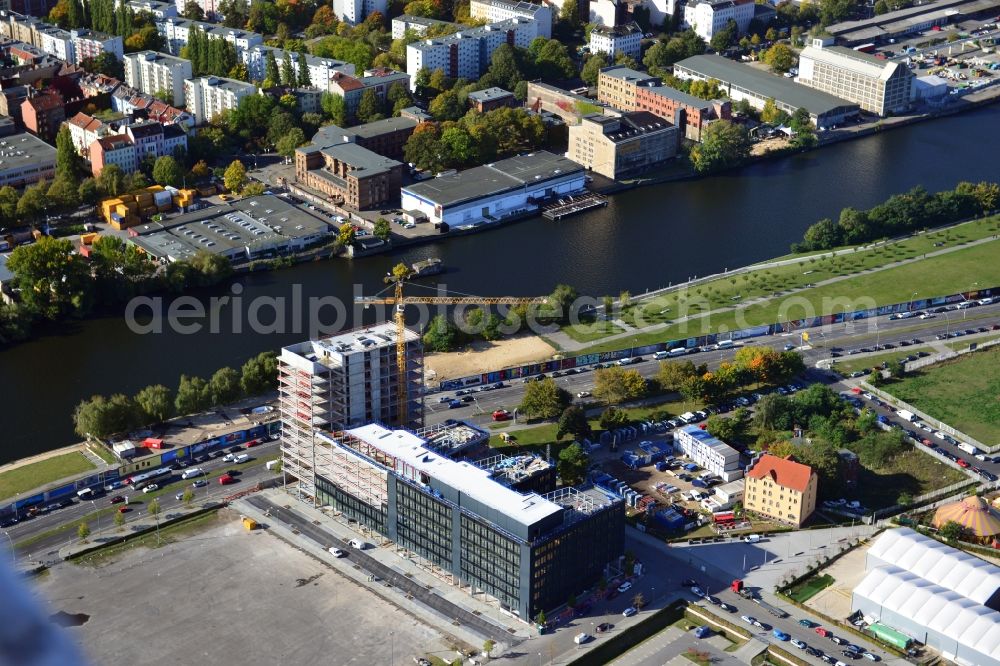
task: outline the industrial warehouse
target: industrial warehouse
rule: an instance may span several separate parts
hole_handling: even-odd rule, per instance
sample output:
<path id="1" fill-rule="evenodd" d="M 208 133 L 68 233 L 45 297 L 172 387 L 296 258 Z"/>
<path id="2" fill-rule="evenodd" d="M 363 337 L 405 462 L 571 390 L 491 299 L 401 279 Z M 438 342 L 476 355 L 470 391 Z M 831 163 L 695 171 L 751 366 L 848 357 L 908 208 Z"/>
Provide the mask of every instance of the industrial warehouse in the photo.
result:
<path id="1" fill-rule="evenodd" d="M 236 265 L 256 260 L 288 255 L 325 241 L 332 234 L 331 225 L 276 196 L 261 195 L 184 214 L 157 222 L 151 221 L 132 226 L 128 231 L 131 242 L 154 258 L 163 262 L 171 262 L 191 258 L 200 251 L 223 255 Z"/>
<path id="2" fill-rule="evenodd" d="M 852 610 L 863 615 L 873 633 L 902 647 L 911 639 L 940 651 L 945 658 L 969 666 L 1000 666 L 1000 568 L 983 560 L 907 528 L 887 530 L 874 542 L 867 554 L 866 575 L 853 591 Z"/>
<path id="3" fill-rule="evenodd" d="M 531 154 L 515 157 L 448 175 L 440 176 L 402 188 L 402 209 L 420 211 L 432 222 L 438 225 L 443 223 L 453 228 L 471 227 L 483 224 L 492 223 L 538 210 L 540 204 L 555 197 L 584 191 L 585 175 L 582 167 L 567 158 L 544 151 L 538 151 Z"/>

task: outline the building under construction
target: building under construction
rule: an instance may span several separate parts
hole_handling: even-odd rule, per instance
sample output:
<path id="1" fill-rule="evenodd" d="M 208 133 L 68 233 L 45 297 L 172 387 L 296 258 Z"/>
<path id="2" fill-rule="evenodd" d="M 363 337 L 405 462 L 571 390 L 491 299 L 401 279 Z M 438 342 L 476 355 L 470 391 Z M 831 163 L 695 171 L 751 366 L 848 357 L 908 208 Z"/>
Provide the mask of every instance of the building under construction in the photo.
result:
<path id="1" fill-rule="evenodd" d="M 563 604 L 567 598 L 591 586 L 618 563 L 624 547 L 624 507 L 622 499 L 593 488 L 564 488 L 543 494 L 518 492 L 500 479 L 519 461 L 486 469 L 467 461 L 457 461 L 431 448 L 425 438 L 412 431 L 388 428 L 374 423 L 339 432 L 313 431 L 309 452 L 283 445 L 286 472 L 294 469 L 302 492 L 317 504 L 329 506 L 418 556 L 443 576 L 475 593 L 485 593 L 497 601 L 500 607 L 526 620 Z"/>
<path id="2" fill-rule="evenodd" d="M 312 477 L 314 431 L 336 431 L 373 422 L 391 423 L 413 428 L 422 426 L 423 355 L 419 334 L 403 328 L 406 341 L 406 374 L 401 378 L 397 358 L 397 328 L 392 322 L 348 331 L 328 338 L 304 342 L 283 348 L 279 357 L 279 401 L 282 423 L 282 447 L 285 471 L 307 484 Z M 406 381 L 406 414 L 400 419 L 399 381 Z M 300 490 L 311 497 L 314 493 L 303 486 Z"/>

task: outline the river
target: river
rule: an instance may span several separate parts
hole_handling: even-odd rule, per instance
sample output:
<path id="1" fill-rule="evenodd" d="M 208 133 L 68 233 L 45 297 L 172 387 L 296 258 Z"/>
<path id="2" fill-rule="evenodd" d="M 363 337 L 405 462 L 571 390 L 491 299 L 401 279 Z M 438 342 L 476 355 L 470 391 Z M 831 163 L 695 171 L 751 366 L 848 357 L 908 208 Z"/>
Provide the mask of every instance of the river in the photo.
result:
<path id="1" fill-rule="evenodd" d="M 784 254 L 810 224 L 824 216 L 836 216 L 843 206 L 868 207 L 919 184 L 930 190 L 952 188 L 958 180 L 1000 180 L 1000 106 L 994 106 L 752 166 L 712 178 L 663 184 L 617 194 L 606 208 L 555 223 L 538 217 L 491 231 L 359 260 L 310 263 L 270 273 L 241 276 L 237 281 L 245 305 L 253 297 L 288 297 L 298 288 L 304 298 L 333 296 L 350 303 L 356 284 L 365 295 L 382 289 L 381 277 L 397 262 L 440 256 L 449 271 L 438 278 L 453 291 L 482 295 L 532 295 L 549 293 L 558 282 L 574 285 L 581 293 L 600 296 L 629 289 L 633 294 Z M 162 383 L 175 388 L 180 373 L 208 375 L 225 364 L 239 366 L 248 356 L 306 338 L 306 332 L 235 333 L 231 307 L 222 307 L 218 332 L 133 334 L 120 315 L 62 324 L 48 328 L 37 339 L 0 352 L 0 397 L 8 415 L 0 463 L 63 446 L 77 440 L 72 431 L 71 412 L 80 400 L 96 393 L 133 392 L 148 384 Z M 232 286 L 226 285 L 199 297 L 232 295 Z"/>

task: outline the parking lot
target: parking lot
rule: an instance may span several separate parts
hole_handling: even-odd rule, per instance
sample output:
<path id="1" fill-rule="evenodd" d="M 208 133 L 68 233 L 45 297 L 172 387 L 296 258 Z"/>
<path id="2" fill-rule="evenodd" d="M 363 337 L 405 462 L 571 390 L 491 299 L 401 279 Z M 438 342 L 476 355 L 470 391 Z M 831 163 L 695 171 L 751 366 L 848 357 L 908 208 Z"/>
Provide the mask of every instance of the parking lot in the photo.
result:
<path id="1" fill-rule="evenodd" d="M 413 654 L 437 654 L 449 660 L 454 654 L 438 632 L 350 581 L 329 567 L 263 531 L 246 532 L 235 513 L 224 509 L 207 529 L 163 548 L 130 552 L 99 568 L 63 563 L 51 569 L 50 575 L 33 581 L 41 595 L 48 599 L 50 610 L 89 616 L 83 625 L 69 630 L 94 664 L 192 664 L 196 663 L 301 664 L 412 664 Z"/>

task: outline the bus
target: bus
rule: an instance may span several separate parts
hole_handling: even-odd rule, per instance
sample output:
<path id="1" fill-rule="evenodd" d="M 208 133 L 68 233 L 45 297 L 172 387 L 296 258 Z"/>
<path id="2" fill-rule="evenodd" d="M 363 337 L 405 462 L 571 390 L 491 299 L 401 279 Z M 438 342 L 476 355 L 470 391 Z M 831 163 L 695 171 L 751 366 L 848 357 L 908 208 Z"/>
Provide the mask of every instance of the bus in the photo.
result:
<path id="1" fill-rule="evenodd" d="M 139 490 L 142 488 L 154 479 L 162 477 L 171 474 L 171 470 L 168 468 L 158 468 L 144 473 L 135 475 L 128 481 L 133 490 Z"/>

